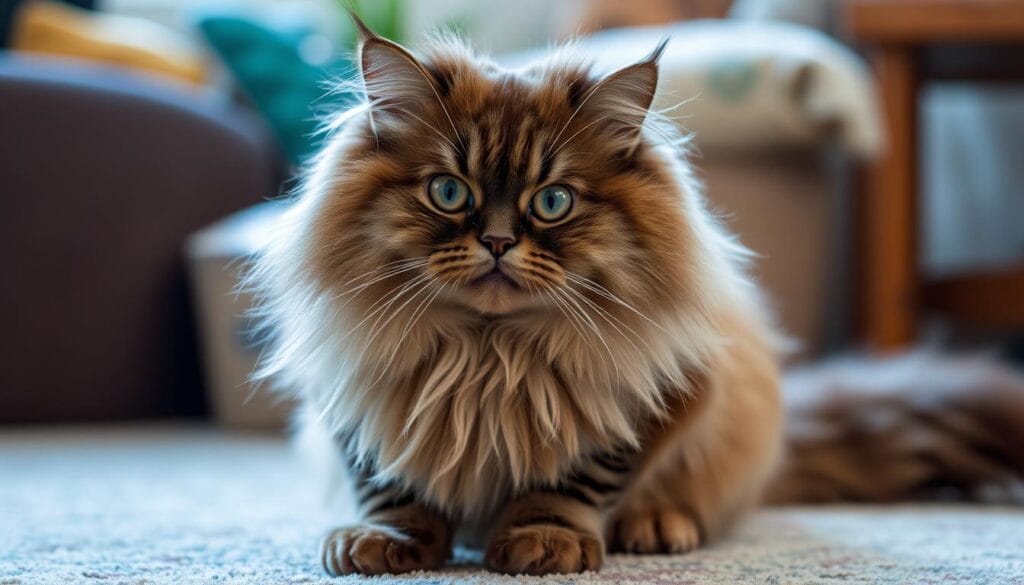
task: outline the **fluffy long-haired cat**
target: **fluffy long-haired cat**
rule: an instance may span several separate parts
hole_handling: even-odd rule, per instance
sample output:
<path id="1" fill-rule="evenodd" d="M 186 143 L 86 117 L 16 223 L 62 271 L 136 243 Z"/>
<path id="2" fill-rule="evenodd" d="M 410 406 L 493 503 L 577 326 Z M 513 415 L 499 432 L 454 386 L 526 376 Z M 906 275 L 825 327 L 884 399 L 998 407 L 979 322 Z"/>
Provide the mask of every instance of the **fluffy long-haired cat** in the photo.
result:
<path id="1" fill-rule="evenodd" d="M 277 335 L 263 372 L 299 393 L 309 420 L 335 441 L 353 475 L 363 521 L 332 532 L 322 544 L 322 562 L 330 574 L 399 572 L 438 567 L 448 558 L 456 530 L 475 526 L 489 567 L 500 572 L 541 574 L 599 569 L 607 550 L 683 553 L 714 537 L 760 498 L 783 453 L 777 356 L 780 344 L 755 288 L 744 274 L 744 251 L 710 215 L 684 157 L 678 132 L 650 111 L 663 44 L 638 63 L 602 76 L 564 52 L 524 69 L 508 72 L 453 40 L 439 40 L 417 55 L 363 28 L 358 56 L 367 102 L 344 115 L 252 274 L 262 313 Z"/>

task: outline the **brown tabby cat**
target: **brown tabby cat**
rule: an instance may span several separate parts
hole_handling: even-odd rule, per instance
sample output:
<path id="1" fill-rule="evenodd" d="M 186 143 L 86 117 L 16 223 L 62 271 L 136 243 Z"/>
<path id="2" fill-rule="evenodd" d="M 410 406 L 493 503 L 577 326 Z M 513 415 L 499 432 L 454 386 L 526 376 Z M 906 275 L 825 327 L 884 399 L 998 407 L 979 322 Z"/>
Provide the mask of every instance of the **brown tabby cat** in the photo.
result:
<path id="1" fill-rule="evenodd" d="M 603 77 L 564 52 L 523 70 L 507 71 L 451 40 L 438 41 L 419 57 L 363 28 L 359 56 L 368 103 L 345 114 L 253 274 L 262 312 L 276 330 L 275 347 L 262 372 L 299 392 L 311 424 L 326 431 L 341 447 L 353 473 L 364 522 L 331 532 L 321 549 L 327 572 L 377 574 L 436 568 L 448 558 L 458 528 L 486 529 L 485 562 L 496 572 L 541 574 L 599 569 L 606 550 L 683 553 L 718 535 L 739 513 L 756 503 L 782 455 L 776 336 L 754 287 L 743 274 L 744 250 L 713 220 L 686 163 L 677 131 L 648 110 L 657 87 L 660 47 L 636 64 Z"/>

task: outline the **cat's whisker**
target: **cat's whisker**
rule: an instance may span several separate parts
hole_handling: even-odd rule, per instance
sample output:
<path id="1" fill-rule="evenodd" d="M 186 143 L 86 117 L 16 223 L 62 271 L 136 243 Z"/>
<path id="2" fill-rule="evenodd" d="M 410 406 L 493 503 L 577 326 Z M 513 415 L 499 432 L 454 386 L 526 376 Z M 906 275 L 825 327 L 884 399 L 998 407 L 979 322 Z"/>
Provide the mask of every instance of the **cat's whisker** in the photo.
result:
<path id="1" fill-rule="evenodd" d="M 337 300 L 343 297 L 356 293 L 357 294 L 379 282 L 410 271 L 426 266 L 426 262 L 422 262 L 406 266 L 392 269 L 374 277 L 369 281 L 353 287 L 344 291 L 338 293 L 331 298 L 332 301 Z"/>
<path id="2" fill-rule="evenodd" d="M 367 308 L 367 316 L 354 327 L 341 337 L 339 341 L 343 340 L 347 338 L 364 324 L 367 319 L 387 308 L 381 304 L 386 302 L 398 289 L 409 286 L 412 283 L 425 277 L 427 275 L 421 275 L 410 280 L 406 280 L 397 284 L 390 289 Z M 347 299 L 337 307 L 339 311 L 360 295 L 364 291 L 360 290 L 358 293 Z M 398 296 L 404 294 L 404 291 L 399 291 Z M 387 278 L 397 276 L 400 274 L 393 274 Z"/>
<path id="3" fill-rule="evenodd" d="M 442 282 L 432 281 L 431 285 L 438 285 L 432 296 L 425 302 L 420 305 L 414 313 L 413 317 L 403 330 L 401 336 L 404 339 L 420 319 L 432 305 L 437 298 L 446 290 L 447 284 Z"/>
<path id="4" fill-rule="evenodd" d="M 418 297 L 423 292 L 428 289 L 432 279 L 428 276 L 424 276 L 421 280 L 417 280 L 417 284 L 416 291 L 412 294 L 399 306 L 394 311 L 385 321 L 378 326 L 377 324 L 383 316 L 383 312 L 377 319 L 371 329 L 374 333 L 363 343 L 363 347 L 355 363 L 362 364 L 367 352 L 373 344 L 376 339 L 387 327 L 392 321 L 402 313 L 402 310 Z M 389 303 L 389 307 L 395 303 L 397 298 Z"/>
<path id="5" fill-rule="evenodd" d="M 418 256 L 409 258 L 392 261 L 379 266 L 372 270 L 346 281 L 345 285 L 348 285 L 362 278 L 369 277 L 387 271 L 412 265 L 419 265 L 429 262 L 429 256 Z"/>
<path id="6" fill-rule="evenodd" d="M 539 278 L 524 278 L 523 281 L 526 285 L 532 299 L 533 298 L 538 297 L 545 291 L 553 286 L 549 281 Z"/>
<path id="7" fill-rule="evenodd" d="M 530 279 L 522 278 L 523 283 L 526 288 L 528 293 L 531 298 L 534 298 L 536 295 L 534 287 L 532 282 Z"/>
<path id="8" fill-rule="evenodd" d="M 446 287 L 446 285 L 435 280 L 431 280 L 424 289 L 434 286 L 435 288 L 432 293 L 429 292 L 415 308 L 399 336 L 399 339 L 405 340 L 408 334 L 437 297 Z M 385 366 L 385 370 L 389 367 L 402 344 L 397 344 L 395 350 Z"/>
<path id="9" fill-rule="evenodd" d="M 424 282 L 412 296 L 386 321 L 378 327 L 373 328 L 373 334 L 370 339 L 365 345 L 355 361 L 355 365 L 358 369 L 364 367 L 364 359 L 372 341 L 376 336 L 380 334 L 390 321 L 396 317 L 407 304 L 413 300 L 421 293 L 429 288 L 429 282 Z M 364 394 L 371 390 L 378 381 L 386 374 L 391 363 L 397 355 L 397 347 L 390 357 L 387 364 L 380 368 L 380 374 L 369 384 L 360 384 L 360 393 Z M 377 367 L 368 373 L 372 374 L 377 371 Z"/>
<path id="10" fill-rule="evenodd" d="M 415 262 L 410 261 L 409 263 L 391 267 L 386 269 L 379 268 L 360 275 L 351 279 L 340 287 L 349 287 L 333 295 L 329 300 L 334 301 L 349 295 L 356 294 L 380 281 L 425 265 L 426 260 L 418 260 Z M 360 283 L 350 287 L 348 286 L 355 282 Z M 367 283 L 366 279 L 370 279 Z"/>
<path id="11" fill-rule="evenodd" d="M 408 290 L 429 279 L 428 275 L 421 275 L 413 280 L 397 285 L 386 294 L 381 296 L 368 310 L 368 314 L 357 324 L 339 338 L 339 342 L 343 341 L 349 337 L 359 329 L 368 321 L 376 315 L 378 316 L 371 328 L 375 327 L 377 322 L 382 318 L 383 312 L 405 294 Z"/>
<path id="12" fill-rule="evenodd" d="M 440 279 L 444 278 L 455 284 L 463 284 L 472 278 L 477 273 L 472 269 L 477 267 L 478 263 L 474 261 L 470 261 L 462 264 L 449 265 L 439 270 L 433 275 L 435 279 Z"/>
<path id="13" fill-rule="evenodd" d="M 437 298 L 445 289 L 446 285 L 435 280 L 428 283 L 424 288 L 424 291 L 432 285 L 439 285 L 432 293 L 428 293 L 414 310 L 399 336 L 399 339 L 405 340 L 408 334 Z M 385 364 L 379 368 L 380 372 L 374 380 L 367 388 L 368 390 L 374 387 L 384 376 L 388 371 L 400 351 L 404 349 L 404 345 L 400 343 L 395 345 L 394 349 Z"/>
<path id="14" fill-rule="evenodd" d="M 573 298 L 566 293 L 567 288 L 559 287 L 553 289 L 566 301 L 572 304 L 576 309 L 578 314 L 588 323 L 590 328 L 597 337 L 609 356 L 609 360 L 614 367 L 615 371 L 615 380 L 621 379 L 619 368 L 615 356 L 600 330 L 598 326 L 583 307 Z"/>
<path id="15" fill-rule="evenodd" d="M 626 335 L 618 325 L 620 325 L 631 333 L 645 345 L 649 351 L 653 351 L 653 349 L 640 334 L 616 317 L 580 292 L 567 286 L 565 289 L 596 311 L 599 316 L 603 318 L 606 322 L 630 344 L 638 357 L 645 354 L 633 341 L 630 336 Z"/>
<path id="16" fill-rule="evenodd" d="M 559 298 L 552 287 L 545 291 L 548 297 L 554 304 L 559 311 L 566 319 L 578 336 L 578 339 L 584 343 L 588 351 L 595 351 L 591 342 L 590 335 L 586 334 L 577 322 L 577 318 Z"/>
<path id="17" fill-rule="evenodd" d="M 566 277 L 575 283 L 595 293 L 624 307 L 642 318 L 665 333 L 669 333 L 669 331 L 649 317 L 599 284 L 590 279 L 565 270 Z"/>
<path id="18" fill-rule="evenodd" d="M 422 316 L 432 306 L 434 302 L 446 289 L 448 285 L 440 282 L 438 288 L 421 304 L 422 310 L 418 307 L 409 321 L 403 331 L 401 338 L 404 339 L 408 333 L 418 322 Z M 401 434 L 407 434 L 424 409 L 430 406 L 434 401 L 430 400 L 425 403 L 422 400 L 417 402 L 416 407 L 408 414 L 406 423 Z M 392 356 L 382 370 L 379 376 L 374 382 L 375 385 L 387 372 L 394 358 L 402 347 L 396 347 Z M 435 280 L 432 284 L 438 284 Z"/>
<path id="19" fill-rule="evenodd" d="M 559 300 L 553 293 L 554 286 L 547 280 L 535 275 L 531 277 L 522 277 L 521 279 L 531 297 L 543 296 L 549 299 L 552 303 L 566 319 L 576 332 L 580 339 L 590 347 L 589 340 L 582 330 L 578 327 L 575 321 L 566 311 Z"/>
<path id="20" fill-rule="evenodd" d="M 593 348 L 590 343 L 589 336 L 585 334 L 577 324 L 575 319 L 568 313 L 564 306 L 562 301 L 554 294 L 554 289 L 550 288 L 545 290 L 549 299 L 553 302 L 558 309 L 565 317 L 575 331 L 577 332 L 579 339 L 586 343 L 588 348 Z"/>
<path id="21" fill-rule="evenodd" d="M 373 311 L 376 317 L 370 327 L 370 336 L 364 345 L 365 352 L 365 345 L 379 334 L 380 330 L 384 326 L 394 317 L 396 313 L 392 313 L 382 324 L 382 319 L 385 319 L 385 314 L 388 310 L 409 293 L 414 290 L 413 295 L 417 295 L 431 278 L 427 275 L 422 275 L 408 282 L 396 293 L 378 299 L 377 303 L 382 303 L 378 308 Z M 357 359 L 357 364 L 361 361 Z"/>
<path id="22" fill-rule="evenodd" d="M 361 274 L 351 278 L 341 285 L 343 287 L 348 286 L 357 281 L 364 278 L 371 277 L 375 274 L 412 263 L 422 262 L 426 262 L 429 257 L 424 256 L 410 258 L 400 259 L 377 266 L 370 270 Z"/>

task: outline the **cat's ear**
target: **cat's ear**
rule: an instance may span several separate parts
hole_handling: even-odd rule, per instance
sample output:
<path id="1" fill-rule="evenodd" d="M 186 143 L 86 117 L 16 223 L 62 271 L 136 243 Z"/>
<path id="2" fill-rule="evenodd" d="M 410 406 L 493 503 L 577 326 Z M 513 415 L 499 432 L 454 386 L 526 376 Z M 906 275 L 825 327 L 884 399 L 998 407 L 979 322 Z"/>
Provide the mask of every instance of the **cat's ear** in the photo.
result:
<path id="1" fill-rule="evenodd" d="M 658 63 L 669 40 L 666 36 L 650 54 L 640 61 L 615 72 L 597 82 L 591 91 L 584 95 L 581 112 L 592 120 L 602 120 L 597 122 L 610 137 L 621 142 L 631 155 L 639 143 L 641 131 L 656 92 L 658 80 Z"/>
<path id="2" fill-rule="evenodd" d="M 374 33 L 354 14 L 353 19 L 359 31 L 359 63 L 361 75 L 370 106 L 371 115 L 375 125 L 386 124 L 393 121 L 412 118 L 432 101 L 439 99 L 429 71 L 405 48 Z"/>

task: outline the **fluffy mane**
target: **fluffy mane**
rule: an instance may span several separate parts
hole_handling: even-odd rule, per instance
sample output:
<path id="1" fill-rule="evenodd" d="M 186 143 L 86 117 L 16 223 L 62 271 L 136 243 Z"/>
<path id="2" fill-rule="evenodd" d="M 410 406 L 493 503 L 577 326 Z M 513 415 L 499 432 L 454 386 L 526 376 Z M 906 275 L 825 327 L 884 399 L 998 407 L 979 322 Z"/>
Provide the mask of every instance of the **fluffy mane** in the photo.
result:
<path id="1" fill-rule="evenodd" d="M 636 446 L 638 419 L 661 415 L 668 399 L 686 393 L 723 346 L 721 320 L 757 310 L 757 300 L 741 269 L 746 251 L 717 226 L 684 159 L 683 141 L 673 125 L 637 106 L 630 80 L 596 76 L 589 65 L 566 50 L 521 70 L 507 71 L 473 54 L 456 39 L 445 38 L 428 45 L 414 60 L 428 78 L 426 93 L 415 69 L 391 75 L 403 63 L 362 63 L 368 101 L 338 116 L 327 144 L 283 214 L 270 243 L 255 261 L 247 279 L 257 298 L 257 315 L 273 332 L 273 344 L 257 375 L 299 395 L 316 422 L 340 439 L 356 463 L 372 464 L 377 482 L 407 484 L 439 508 L 471 515 L 487 513 L 511 489 L 552 483 L 589 452 Z M 461 148 L 481 164 L 504 155 L 502 164 L 530 166 L 545 151 L 552 171 L 582 176 L 580 190 L 608 194 L 607 210 L 564 238 L 575 246 L 590 246 L 585 264 L 569 249 L 559 258 L 537 251 L 532 262 L 555 275 L 560 288 L 536 291 L 537 307 L 492 314 L 468 309 L 453 296 L 456 284 L 438 279 L 427 253 L 428 228 L 391 185 L 412 185 L 409 161 L 429 150 L 430 165 L 457 164 L 446 151 Z"/>

